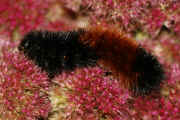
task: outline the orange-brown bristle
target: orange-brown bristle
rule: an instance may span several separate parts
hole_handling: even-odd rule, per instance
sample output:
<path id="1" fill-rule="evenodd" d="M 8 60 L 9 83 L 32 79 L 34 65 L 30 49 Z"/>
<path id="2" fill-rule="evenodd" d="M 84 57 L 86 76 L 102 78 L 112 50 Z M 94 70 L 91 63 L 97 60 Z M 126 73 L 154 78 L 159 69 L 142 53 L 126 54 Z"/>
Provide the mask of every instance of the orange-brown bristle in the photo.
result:
<path id="1" fill-rule="evenodd" d="M 112 71 L 112 72 L 116 77 L 120 77 L 122 84 L 126 87 L 132 87 L 136 82 L 137 74 L 132 72 L 132 67 L 136 58 L 136 54 L 138 46 L 137 42 L 125 36 L 124 33 L 114 28 L 109 28 L 97 26 L 98 27 L 91 27 L 80 36 L 80 40 L 83 41 L 81 42 L 88 45 L 96 51 L 97 56 L 99 56 L 99 58 L 98 63 L 102 64 L 105 68 L 107 68 Z"/>

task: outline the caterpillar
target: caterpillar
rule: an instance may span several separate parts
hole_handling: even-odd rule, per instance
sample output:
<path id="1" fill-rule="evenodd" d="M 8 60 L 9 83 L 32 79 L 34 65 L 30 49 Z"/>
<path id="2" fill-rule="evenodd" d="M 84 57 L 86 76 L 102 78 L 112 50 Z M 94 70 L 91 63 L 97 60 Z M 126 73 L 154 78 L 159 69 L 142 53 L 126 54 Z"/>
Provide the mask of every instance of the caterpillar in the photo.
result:
<path id="1" fill-rule="evenodd" d="M 164 78 L 164 70 L 162 66 L 159 62 L 157 58 L 149 52 L 148 52 L 143 48 L 134 40 L 126 36 L 123 32 L 111 27 L 94 26 L 86 29 L 80 29 L 72 31 L 60 31 L 56 32 L 44 31 L 32 31 L 26 34 L 20 43 L 18 47 L 19 51 L 23 52 L 28 58 L 32 60 L 43 70 L 47 72 L 50 78 L 52 78 L 57 75 L 64 71 L 71 71 L 78 67 L 83 67 L 99 65 L 103 66 L 107 70 L 112 72 L 113 76 L 119 79 L 121 85 L 129 89 L 134 93 L 138 95 L 143 95 L 148 94 L 155 90 L 160 88 L 160 84 L 161 84 Z"/>

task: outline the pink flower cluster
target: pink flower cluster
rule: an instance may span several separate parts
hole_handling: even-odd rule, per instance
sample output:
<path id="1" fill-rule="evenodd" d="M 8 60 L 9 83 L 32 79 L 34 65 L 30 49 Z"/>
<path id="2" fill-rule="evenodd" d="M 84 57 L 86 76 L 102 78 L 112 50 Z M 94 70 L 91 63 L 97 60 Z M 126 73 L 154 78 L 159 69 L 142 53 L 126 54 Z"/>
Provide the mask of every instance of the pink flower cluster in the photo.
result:
<path id="1" fill-rule="evenodd" d="M 50 1 L 48 0 L 10 0 L 12 1 L 6 0 L 1 0 L 0 3 L 0 18 L 1 30 L 3 27 L 3 31 L 1 31 L 1 33 L 6 34 L 12 37 L 13 34 L 16 29 L 17 32 L 17 29 L 20 33 L 24 33 L 36 28 L 40 26 L 45 23 L 45 15 L 48 9 L 49 4 L 50 6 Z"/>
<path id="2" fill-rule="evenodd" d="M 67 82 L 72 86 L 72 91 L 69 96 L 69 100 L 77 105 L 81 112 L 80 113 L 81 119 L 91 118 L 91 120 L 96 120 L 98 119 L 96 114 L 98 113 L 100 115 L 97 116 L 102 117 L 103 116 L 114 120 L 125 119 L 129 117 L 128 114 L 128 107 L 126 103 L 126 102 L 129 97 L 128 91 L 122 89 L 118 81 L 109 77 L 102 77 L 104 76 L 104 72 L 99 68 L 97 67 L 93 67 L 95 68 L 89 68 L 79 69 L 69 74 L 65 73 L 61 75 L 57 78 L 55 79 L 59 81 L 59 84 L 62 84 L 62 81 Z M 91 115 L 89 116 L 86 115 Z"/>
<path id="3" fill-rule="evenodd" d="M 9 49 L 9 51 L 4 50 L 1 54 L 0 61 L 0 119 L 5 120 L 16 120 L 14 119 L 21 120 L 33 120 L 36 118 L 41 117 L 46 118 L 51 108 L 50 102 L 48 98 L 47 93 L 49 87 L 48 76 L 44 73 L 38 68 L 30 61 L 26 59 L 23 55 L 17 52 L 12 52 L 15 51 L 11 49 L 11 53 Z"/>
<path id="4" fill-rule="evenodd" d="M 179 25 L 180 17 L 179 10 L 180 2 L 175 0 L 142 0 L 144 1 L 138 0 L 99 0 L 101 1 L 93 0 L 85 0 L 87 1 L 82 1 L 81 6 L 83 8 L 80 12 L 84 11 L 84 13 L 88 14 L 91 18 L 91 22 L 95 24 L 101 23 L 114 24 L 128 32 L 133 32 L 139 30 L 146 32 L 147 32 L 154 37 L 155 37 L 163 25 L 164 25 L 173 30 L 174 32 L 179 33 Z M 169 24 L 170 25 L 166 25 L 165 22 Z M 68 0 L 70 5 L 71 4 L 69 0 Z M 72 1 L 76 1 L 78 0 L 74 0 Z"/>

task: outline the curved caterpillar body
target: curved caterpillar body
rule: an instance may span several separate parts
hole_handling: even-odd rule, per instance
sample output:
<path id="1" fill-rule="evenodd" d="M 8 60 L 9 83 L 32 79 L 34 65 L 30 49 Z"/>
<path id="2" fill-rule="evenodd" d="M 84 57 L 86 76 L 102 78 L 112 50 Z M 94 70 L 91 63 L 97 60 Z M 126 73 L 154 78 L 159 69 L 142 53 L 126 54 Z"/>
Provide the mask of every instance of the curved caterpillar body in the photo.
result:
<path id="1" fill-rule="evenodd" d="M 129 38 L 124 35 L 124 33 L 117 30 L 113 28 L 103 27 L 96 26 L 98 27 L 92 27 L 88 29 L 84 30 L 81 29 L 76 31 L 60 32 L 36 31 L 31 32 L 26 35 L 22 40 L 19 46 L 19 50 L 24 52 L 27 57 L 31 59 L 40 67 L 48 73 L 50 78 L 51 78 L 65 70 L 72 70 L 77 67 L 93 66 L 97 64 L 103 65 L 103 67 L 112 72 L 114 76 L 119 78 L 121 84 L 132 91 L 136 94 L 147 94 L 154 90 L 159 88 L 161 83 L 164 78 L 164 73 L 163 69 L 161 65 L 156 58 L 152 54 L 147 52 L 144 48 L 140 47 L 136 41 Z"/>

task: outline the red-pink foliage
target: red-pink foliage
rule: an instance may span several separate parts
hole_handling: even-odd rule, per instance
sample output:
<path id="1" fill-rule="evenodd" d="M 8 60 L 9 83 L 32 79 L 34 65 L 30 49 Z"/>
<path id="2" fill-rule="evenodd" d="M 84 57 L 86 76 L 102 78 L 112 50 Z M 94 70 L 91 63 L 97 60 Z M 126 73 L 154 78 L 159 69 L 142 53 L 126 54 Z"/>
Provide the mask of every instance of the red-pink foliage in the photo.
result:
<path id="1" fill-rule="evenodd" d="M 1 29 L 2 29 L 1 33 L 6 34 L 12 36 L 14 31 L 17 30 L 21 33 L 25 33 L 40 26 L 44 24 L 46 20 L 45 17 L 46 13 L 48 9 L 48 4 L 49 6 L 51 2 L 48 0 L 9 0 L 1 0 L 0 3 L 0 19 Z"/>
<path id="2" fill-rule="evenodd" d="M 174 32 L 179 33 L 179 23 L 180 19 L 179 9 L 180 3 L 179 1 L 169 0 L 142 0 L 144 1 L 138 0 L 99 0 L 101 1 L 93 0 L 87 0 L 81 2 L 81 7 L 84 8 L 78 12 L 83 12 L 87 14 L 91 17 L 91 22 L 95 24 L 104 22 L 109 24 L 113 24 L 117 25 L 122 28 L 127 32 L 131 32 L 139 30 L 147 32 L 153 36 L 153 37 L 156 36 L 160 29 L 161 29 L 162 25 L 166 25 L 165 22 L 170 23 L 177 24 L 175 25 L 170 25 L 166 27 L 168 27 L 174 31 Z M 71 0 L 67 0 L 67 4 L 71 4 Z M 69 7 L 70 9 L 74 7 Z M 72 1 L 76 1 L 78 0 L 74 0 Z"/>
<path id="3" fill-rule="evenodd" d="M 71 74 L 65 73 L 64 73 L 57 78 L 55 79 L 59 81 L 59 84 L 62 84 L 63 81 L 68 82 L 71 87 L 72 85 L 72 91 L 70 94 L 69 100 L 77 105 L 81 112 L 82 119 L 88 118 L 86 117 L 87 113 L 93 113 L 95 116 L 97 112 L 100 116 L 106 115 L 105 116 L 113 119 L 114 120 L 120 119 L 124 119 L 129 117 L 128 111 L 127 100 L 129 98 L 129 94 L 126 90 L 122 89 L 118 81 L 115 79 L 112 80 L 110 77 L 103 77 L 104 73 L 100 68 L 96 67 L 94 68 L 89 68 L 79 69 L 74 72 L 69 73 Z"/>
<path id="4" fill-rule="evenodd" d="M 37 117 L 41 116 L 43 117 L 47 117 L 48 113 L 51 109 L 50 102 L 47 95 L 48 87 L 49 87 L 48 76 L 44 73 L 38 68 L 30 61 L 26 59 L 23 55 L 17 52 L 13 52 L 14 50 L 15 49 L 7 51 L 7 49 L 1 53 L 0 62 L 0 119 L 7 120 L 16 120 L 14 119 L 23 120 L 33 120 Z"/>

